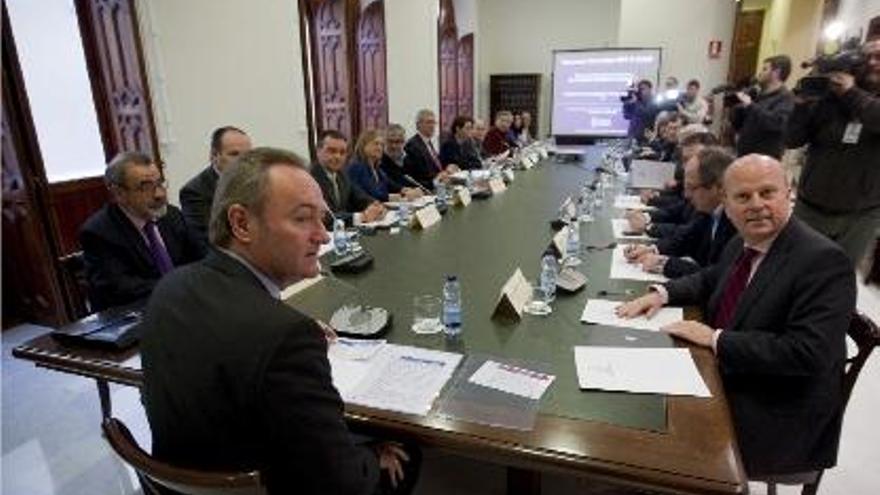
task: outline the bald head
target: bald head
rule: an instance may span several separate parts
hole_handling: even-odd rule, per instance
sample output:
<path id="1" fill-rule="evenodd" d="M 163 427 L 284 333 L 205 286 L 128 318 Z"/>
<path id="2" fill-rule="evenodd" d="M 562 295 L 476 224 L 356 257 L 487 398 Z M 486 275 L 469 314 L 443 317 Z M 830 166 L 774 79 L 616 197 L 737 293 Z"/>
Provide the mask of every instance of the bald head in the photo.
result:
<path id="1" fill-rule="evenodd" d="M 754 245 L 774 238 L 787 223 L 791 213 L 791 203 L 789 197 L 789 189 L 785 171 L 781 163 L 775 159 L 764 155 L 752 154 L 737 159 L 727 169 L 724 176 L 724 201 L 726 213 L 747 244 Z"/>

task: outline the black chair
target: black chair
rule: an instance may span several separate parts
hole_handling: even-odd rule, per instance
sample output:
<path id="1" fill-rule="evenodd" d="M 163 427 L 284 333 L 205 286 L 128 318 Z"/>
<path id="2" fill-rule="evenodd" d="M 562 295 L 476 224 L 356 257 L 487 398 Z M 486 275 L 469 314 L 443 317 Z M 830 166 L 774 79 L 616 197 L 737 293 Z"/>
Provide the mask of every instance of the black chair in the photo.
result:
<path id="1" fill-rule="evenodd" d="M 853 316 L 847 333 L 857 346 L 858 350 L 856 355 L 847 359 L 845 372 L 843 380 L 843 393 L 841 407 L 844 413 L 853 389 L 860 372 L 871 353 L 880 343 L 880 329 L 869 317 L 857 311 Z M 803 484 L 801 495 L 816 495 L 824 470 L 819 470 L 815 475 L 814 481 Z M 768 482 L 768 495 L 776 495 L 776 482 Z"/>
<path id="2" fill-rule="evenodd" d="M 69 317 L 70 321 L 78 320 L 87 316 L 91 313 L 91 305 L 88 296 L 88 283 L 85 270 L 84 256 L 82 251 L 77 251 L 57 258 L 63 280 L 64 294 Z"/>
<path id="3" fill-rule="evenodd" d="M 113 417 L 104 419 L 102 426 L 105 437 L 114 451 L 137 472 L 145 495 L 164 495 L 170 493 L 177 493 L 187 495 L 264 495 L 266 491 L 262 483 L 259 471 L 241 472 L 216 472 L 202 471 L 177 467 L 158 461 L 146 453 L 137 443 L 126 426 L 119 420 Z"/>

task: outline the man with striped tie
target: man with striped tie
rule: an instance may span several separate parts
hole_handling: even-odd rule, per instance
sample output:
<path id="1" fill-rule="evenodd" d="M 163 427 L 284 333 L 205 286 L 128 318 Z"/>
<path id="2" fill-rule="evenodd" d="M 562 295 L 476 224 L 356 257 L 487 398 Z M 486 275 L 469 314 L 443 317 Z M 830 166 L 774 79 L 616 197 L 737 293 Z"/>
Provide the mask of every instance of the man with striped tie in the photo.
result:
<path id="1" fill-rule="evenodd" d="M 789 185 L 780 162 L 767 156 L 751 154 L 734 161 L 724 175 L 724 210 L 740 234 L 728 243 L 717 264 L 685 277 L 652 288 L 646 295 L 622 305 L 617 312 L 622 316 L 653 315 L 662 305 L 701 305 L 706 322 L 684 321 L 669 325 L 663 329 L 674 336 L 714 350 L 722 376 L 746 470 L 750 478 L 777 481 L 809 482 L 814 472 L 835 465 L 841 424 L 841 388 L 846 354 L 845 337 L 851 314 L 856 309 L 854 268 L 842 249 L 792 215 Z"/>
<path id="2" fill-rule="evenodd" d="M 93 214 L 80 229 L 79 238 L 83 251 L 92 309 L 98 311 L 109 307 L 126 304 L 148 297 L 159 279 L 175 267 L 201 259 L 205 249 L 192 230 L 188 228 L 179 209 L 167 203 L 167 184 L 161 170 L 148 155 L 136 152 L 124 152 L 117 155 L 108 165 L 105 172 L 105 182 L 110 192 L 112 201 Z"/>

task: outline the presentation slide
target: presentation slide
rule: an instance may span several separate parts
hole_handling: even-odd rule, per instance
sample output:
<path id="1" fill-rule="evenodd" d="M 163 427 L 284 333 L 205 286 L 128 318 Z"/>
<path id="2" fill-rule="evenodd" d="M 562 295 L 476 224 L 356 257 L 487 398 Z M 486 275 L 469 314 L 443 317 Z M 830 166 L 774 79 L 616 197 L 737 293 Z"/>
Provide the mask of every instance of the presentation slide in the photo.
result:
<path id="1" fill-rule="evenodd" d="M 661 60 L 661 51 L 658 47 L 637 49 L 597 49 L 554 51 L 551 134 L 556 135 L 575 136 L 626 137 L 628 121 L 623 118 L 621 96 L 625 95 L 628 87 L 642 79 L 646 79 L 657 85 Z"/>

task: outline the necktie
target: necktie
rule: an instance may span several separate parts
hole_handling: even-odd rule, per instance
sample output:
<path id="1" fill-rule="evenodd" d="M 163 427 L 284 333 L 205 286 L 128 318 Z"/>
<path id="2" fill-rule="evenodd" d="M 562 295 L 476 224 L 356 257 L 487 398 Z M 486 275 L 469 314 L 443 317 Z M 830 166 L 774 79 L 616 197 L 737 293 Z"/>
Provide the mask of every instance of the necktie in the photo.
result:
<path id="1" fill-rule="evenodd" d="M 172 270 L 174 266 L 169 254 L 160 239 L 157 226 L 154 220 L 146 223 L 143 229 L 148 241 L 148 246 L 150 253 L 159 272 L 163 275 Z"/>
<path id="2" fill-rule="evenodd" d="M 334 202 L 338 209 L 341 207 L 340 198 L 340 193 L 337 180 L 336 173 L 330 174 L 330 178 L 333 186 Z"/>
<path id="3" fill-rule="evenodd" d="M 760 252 L 750 248 L 744 248 L 743 252 L 737 260 L 726 282 L 713 322 L 715 328 L 725 329 L 730 324 L 738 302 L 748 283 L 752 261 Z"/>
<path id="4" fill-rule="evenodd" d="M 428 148 L 433 162 L 438 171 L 442 171 L 443 168 L 441 163 L 433 146 L 432 141 L 428 140 L 427 143 Z"/>

